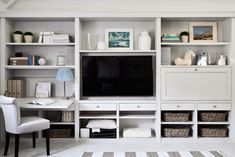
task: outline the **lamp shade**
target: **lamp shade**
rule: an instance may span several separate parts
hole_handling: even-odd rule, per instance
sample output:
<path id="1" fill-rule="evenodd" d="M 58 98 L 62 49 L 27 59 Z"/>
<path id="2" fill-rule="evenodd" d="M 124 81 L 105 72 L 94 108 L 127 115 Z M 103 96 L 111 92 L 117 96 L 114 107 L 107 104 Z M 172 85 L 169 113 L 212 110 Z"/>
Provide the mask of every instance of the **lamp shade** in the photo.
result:
<path id="1" fill-rule="evenodd" d="M 58 69 L 56 77 L 56 80 L 61 81 L 70 81 L 74 80 L 73 74 L 70 68 L 61 68 L 59 69 Z"/>

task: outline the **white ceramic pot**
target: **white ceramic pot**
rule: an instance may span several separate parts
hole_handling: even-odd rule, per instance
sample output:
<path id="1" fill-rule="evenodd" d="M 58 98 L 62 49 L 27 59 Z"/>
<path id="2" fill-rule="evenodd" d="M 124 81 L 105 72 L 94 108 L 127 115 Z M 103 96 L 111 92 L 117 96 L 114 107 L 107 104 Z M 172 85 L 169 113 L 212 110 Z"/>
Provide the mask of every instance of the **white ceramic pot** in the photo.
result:
<path id="1" fill-rule="evenodd" d="M 38 61 L 39 65 L 41 66 L 46 65 L 46 59 L 44 58 L 40 58 Z"/>
<path id="2" fill-rule="evenodd" d="M 31 35 L 24 35 L 25 44 L 26 43 L 32 43 L 33 39 L 33 36 Z"/>
<path id="3" fill-rule="evenodd" d="M 138 39 L 139 50 L 146 50 L 144 51 L 148 50 L 151 50 L 151 37 L 150 37 L 148 32 L 146 31 L 142 32 L 141 33 L 141 34 Z"/>
<path id="4" fill-rule="evenodd" d="M 13 38 L 15 43 L 22 43 L 23 39 L 23 35 L 19 34 L 13 34 Z"/>
<path id="5" fill-rule="evenodd" d="M 181 42 L 184 43 L 188 43 L 189 39 L 189 36 L 185 35 L 181 36 Z"/>

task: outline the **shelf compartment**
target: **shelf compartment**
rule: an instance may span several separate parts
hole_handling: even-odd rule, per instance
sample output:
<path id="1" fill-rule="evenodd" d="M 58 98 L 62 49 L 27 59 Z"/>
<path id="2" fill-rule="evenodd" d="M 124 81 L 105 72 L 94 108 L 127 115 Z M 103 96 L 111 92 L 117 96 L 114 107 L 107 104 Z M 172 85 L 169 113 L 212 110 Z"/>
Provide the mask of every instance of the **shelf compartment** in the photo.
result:
<path id="1" fill-rule="evenodd" d="M 61 126 L 63 125 L 52 125 L 50 128 L 50 137 L 53 138 L 74 138 L 74 125 L 69 125 L 63 126 L 65 125 Z M 43 130 L 43 137 L 45 137 L 45 133 Z"/>
<path id="2" fill-rule="evenodd" d="M 155 111 L 138 111 L 140 112 L 136 111 L 121 111 L 120 114 L 120 119 L 156 119 Z"/>
<path id="3" fill-rule="evenodd" d="M 74 43 L 6 43 L 7 46 L 73 46 L 76 44 Z"/>
<path id="4" fill-rule="evenodd" d="M 71 65 L 62 66 L 52 65 L 40 66 L 24 65 L 19 65 L 13 66 L 15 65 L 8 65 L 4 67 L 6 68 L 4 69 L 14 70 L 14 69 L 18 70 L 16 69 L 31 70 L 38 69 L 42 70 L 46 69 L 44 70 L 51 70 L 56 69 L 54 70 L 61 68 L 68 68 L 75 69 L 75 66 L 73 65 L 69 66 Z"/>
<path id="5" fill-rule="evenodd" d="M 81 111 L 80 114 L 80 119 L 115 119 L 117 118 L 116 111 L 105 111 L 101 112 L 91 111 Z"/>

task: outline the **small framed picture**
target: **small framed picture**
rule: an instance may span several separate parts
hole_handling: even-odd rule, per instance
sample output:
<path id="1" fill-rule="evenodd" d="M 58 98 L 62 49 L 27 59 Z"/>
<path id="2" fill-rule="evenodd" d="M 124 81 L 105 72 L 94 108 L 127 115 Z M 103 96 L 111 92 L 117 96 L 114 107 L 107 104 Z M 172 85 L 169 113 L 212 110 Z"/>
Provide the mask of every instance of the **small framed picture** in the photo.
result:
<path id="1" fill-rule="evenodd" d="M 190 42 L 217 42 L 217 23 L 215 22 L 190 22 L 189 25 L 190 38 Z"/>
<path id="2" fill-rule="evenodd" d="M 133 50 L 133 29 L 131 28 L 127 29 L 106 29 L 105 32 L 105 40 L 108 49 L 117 50 Z"/>

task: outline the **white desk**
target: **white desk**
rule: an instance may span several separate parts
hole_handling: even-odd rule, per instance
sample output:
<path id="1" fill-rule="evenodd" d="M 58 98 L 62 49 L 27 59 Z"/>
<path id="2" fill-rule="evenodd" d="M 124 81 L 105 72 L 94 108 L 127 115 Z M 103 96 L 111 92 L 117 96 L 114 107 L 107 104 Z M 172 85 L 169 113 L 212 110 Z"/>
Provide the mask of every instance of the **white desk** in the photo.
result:
<path id="1" fill-rule="evenodd" d="M 18 98 L 17 97 L 16 102 L 20 107 L 22 109 L 29 109 L 46 110 L 62 110 L 70 108 L 74 103 L 74 99 L 66 100 L 59 98 L 53 98 L 56 102 L 52 104 L 46 105 L 42 105 L 28 104 L 34 100 L 38 98 Z"/>

